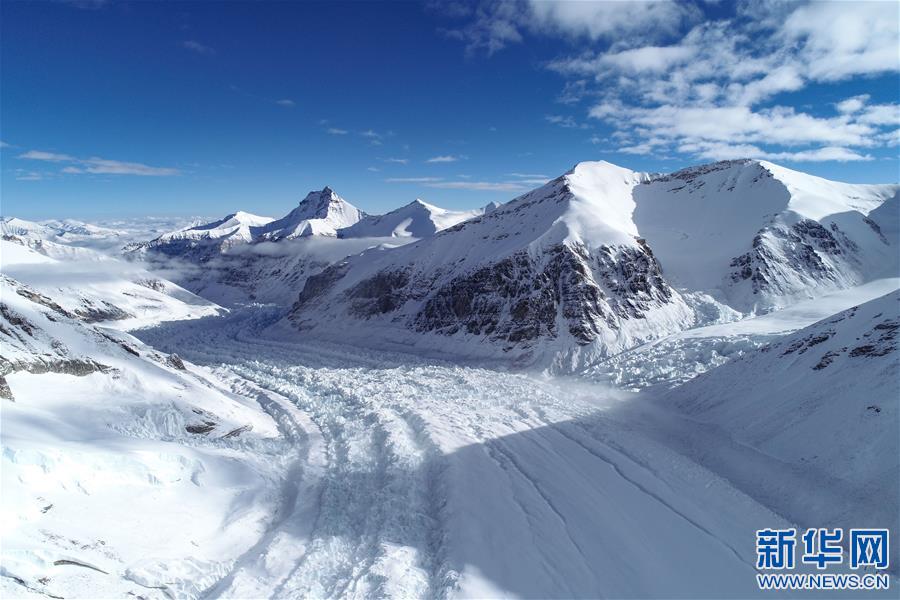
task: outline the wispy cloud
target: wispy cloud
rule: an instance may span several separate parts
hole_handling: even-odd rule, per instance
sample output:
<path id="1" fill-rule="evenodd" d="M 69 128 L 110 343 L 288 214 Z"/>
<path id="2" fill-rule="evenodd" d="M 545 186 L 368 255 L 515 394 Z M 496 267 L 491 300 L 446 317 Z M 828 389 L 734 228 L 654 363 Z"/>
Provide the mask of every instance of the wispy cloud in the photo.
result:
<path id="1" fill-rule="evenodd" d="M 35 150 L 31 150 L 19 155 L 18 158 L 23 159 L 39 160 L 53 162 L 69 162 L 78 161 L 74 157 L 65 154 L 48 152 Z"/>
<path id="2" fill-rule="evenodd" d="M 192 51 L 198 54 L 204 55 L 211 56 L 216 54 L 216 50 L 209 46 L 201 43 L 195 40 L 187 40 L 182 42 L 182 46 L 187 49 Z"/>
<path id="3" fill-rule="evenodd" d="M 380 172 L 380 170 L 379 168 L 370 166 L 370 167 L 367 168 L 367 171 L 374 172 Z"/>
<path id="4" fill-rule="evenodd" d="M 540 179 L 547 180 L 550 178 L 546 175 L 542 174 L 526 173 L 514 172 L 512 173 L 508 173 L 507 176 L 512 177 L 524 179 Z"/>
<path id="5" fill-rule="evenodd" d="M 35 171 L 29 171 L 21 169 L 17 169 L 16 172 L 15 179 L 19 181 L 40 181 L 46 178 L 45 174 Z"/>
<path id="6" fill-rule="evenodd" d="M 84 173 L 147 176 L 172 176 L 181 174 L 179 169 L 166 167 L 155 167 L 140 163 L 114 160 L 97 157 L 79 158 L 65 154 L 35 150 L 30 150 L 17 157 L 21 159 L 58 163 L 72 163 L 61 170 L 68 174 Z"/>
<path id="7" fill-rule="evenodd" d="M 583 129 L 588 127 L 587 125 L 578 123 L 572 116 L 554 115 L 545 115 L 545 120 L 551 123 L 564 128 L 579 128 Z"/>
<path id="8" fill-rule="evenodd" d="M 384 179 L 388 183 L 420 184 L 426 187 L 440 189 L 449 189 L 475 191 L 520 192 L 527 191 L 531 185 L 543 185 L 547 181 L 543 179 L 520 179 L 512 181 L 472 181 L 468 179 L 464 175 L 460 175 L 458 180 L 450 180 L 440 177 L 409 177 Z"/>
<path id="9" fill-rule="evenodd" d="M 275 100 L 275 104 L 283 107 L 292 108 L 296 106 L 295 101 L 286 98 L 284 99 Z"/>
<path id="10" fill-rule="evenodd" d="M 526 191 L 528 188 L 520 182 L 494 182 L 472 181 L 440 181 L 438 182 L 425 183 L 426 187 L 445 189 L 453 189 L 475 191 L 486 191 L 517 192 Z"/>
<path id="11" fill-rule="evenodd" d="M 328 134 L 333 135 L 346 135 L 350 132 L 348 130 L 332 127 L 326 130 Z"/>
<path id="12" fill-rule="evenodd" d="M 438 182 L 442 180 L 442 178 L 432 177 L 408 177 L 404 178 L 391 178 L 385 179 L 385 182 L 390 183 L 425 183 Z"/>
<path id="13" fill-rule="evenodd" d="M 522 0 L 514 2 L 500 2 L 485 0 L 468 13 L 472 17 L 461 27 L 445 31 L 448 36 L 463 41 L 469 54 L 484 53 L 490 55 L 510 45 L 523 42 L 525 33 L 564 36 L 573 40 L 586 39 L 590 40 L 609 39 L 617 35 L 636 35 L 662 37 L 672 34 L 680 24 L 693 18 L 697 11 L 690 4 L 636 0 L 628 2 L 549 2 L 545 0 Z"/>
<path id="14" fill-rule="evenodd" d="M 400 164 L 405 165 L 409 163 L 409 159 L 405 158 L 386 158 L 382 161 L 389 163 Z"/>
<path id="15" fill-rule="evenodd" d="M 456 162 L 460 160 L 465 160 L 467 157 L 463 155 L 440 155 L 428 159 L 424 162 L 429 163 L 449 163 Z"/>

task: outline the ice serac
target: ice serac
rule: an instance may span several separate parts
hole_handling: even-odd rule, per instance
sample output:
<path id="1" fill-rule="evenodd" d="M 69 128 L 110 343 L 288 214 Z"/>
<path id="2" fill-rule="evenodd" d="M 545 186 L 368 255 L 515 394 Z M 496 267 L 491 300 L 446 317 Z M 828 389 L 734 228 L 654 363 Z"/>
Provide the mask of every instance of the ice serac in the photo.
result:
<path id="1" fill-rule="evenodd" d="M 367 215 L 339 196 L 330 188 L 326 186 L 323 190 L 309 193 L 294 210 L 283 217 L 259 228 L 256 232 L 259 239 L 274 241 L 315 235 L 336 237 L 338 230 L 352 226 Z"/>
<path id="2" fill-rule="evenodd" d="M 742 312 L 763 312 L 784 307 L 795 302 L 898 273 L 897 237 L 884 234 L 891 231 L 889 205 L 896 207 L 899 185 L 860 185 L 835 182 L 791 170 L 763 161 L 735 160 L 685 169 L 669 175 L 658 177 L 634 188 L 634 224 L 656 253 L 669 281 L 677 287 L 712 293 Z"/>
<path id="3" fill-rule="evenodd" d="M 373 215 L 367 216 L 355 224 L 338 232 L 339 237 L 345 238 L 358 237 L 402 237 L 423 238 L 433 235 L 437 232 L 446 229 L 466 220 L 483 214 L 485 210 L 481 209 L 466 211 L 451 211 L 427 203 L 419 198 L 409 204 L 383 215 Z"/>
<path id="4" fill-rule="evenodd" d="M 632 189 L 649 177 L 602 161 L 580 163 L 564 175 L 477 218 L 468 220 L 419 242 L 387 251 L 370 251 L 338 263 L 308 280 L 288 319 L 298 328 L 341 338 L 376 334 L 385 342 L 417 346 L 471 357 L 512 359 L 519 364 L 543 363 L 566 370 L 595 358 L 688 327 L 694 316 L 681 295 L 666 282 L 650 245 L 640 237 L 632 219 L 634 208 Z"/>

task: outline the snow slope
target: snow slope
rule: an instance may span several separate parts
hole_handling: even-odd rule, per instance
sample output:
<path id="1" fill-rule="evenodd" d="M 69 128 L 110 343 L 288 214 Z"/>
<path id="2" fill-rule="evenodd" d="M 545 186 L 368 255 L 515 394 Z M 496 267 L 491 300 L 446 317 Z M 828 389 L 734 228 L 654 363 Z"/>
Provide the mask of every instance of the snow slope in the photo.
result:
<path id="1" fill-rule="evenodd" d="M 338 232 L 339 237 L 403 237 L 424 238 L 484 213 L 483 209 L 467 211 L 450 211 L 427 203 L 417 198 L 416 201 L 383 215 L 370 215 L 353 225 Z"/>
<path id="2" fill-rule="evenodd" d="M 252 229 L 261 227 L 273 221 L 274 219 L 239 211 L 229 215 L 218 221 L 189 227 L 162 235 L 158 239 L 160 243 L 178 240 L 226 240 L 230 243 L 239 242 L 248 242 L 253 240 Z"/>
<path id="3" fill-rule="evenodd" d="M 194 597 L 228 570 L 238 556 L 252 546 L 279 510 L 284 479 L 299 462 L 300 441 L 262 409 L 273 399 L 247 387 L 232 391 L 229 384 L 175 356 L 160 353 L 127 334 L 87 323 L 62 307 L 68 300 L 58 293 L 44 294 L 4 275 L 0 281 L 0 410 L 2 414 L 2 486 L 0 530 L 0 593 L 5 597 Z"/>
<path id="4" fill-rule="evenodd" d="M 0 272 L 27 284 L 41 293 L 59 298 L 57 303 L 68 312 L 90 322 L 102 322 L 120 329 L 130 329 L 154 324 L 164 320 L 190 319 L 215 314 L 222 310 L 220 307 L 144 270 L 84 248 L 73 248 L 46 242 L 38 243 L 34 248 L 18 238 L 0 240 Z M 53 248 L 52 254 L 63 257 L 59 260 L 38 251 Z"/>
<path id="5" fill-rule="evenodd" d="M 214 365 L 294 402 L 321 434 L 321 466 L 305 479 L 307 495 L 211 592 L 212 597 L 438 597 L 461 598 L 514 597 L 566 598 L 627 597 L 752 597 L 761 594 L 755 589 L 753 540 L 756 528 L 789 524 L 714 473 L 693 463 L 649 436 L 634 433 L 640 423 L 620 420 L 619 413 L 633 399 L 600 387 L 580 385 L 347 346 L 299 340 L 290 343 L 268 337 L 266 325 L 279 316 L 277 310 L 232 312 L 224 322 L 183 322 L 140 332 L 145 341 L 162 348 L 176 348 L 197 363 Z"/>
<path id="6" fill-rule="evenodd" d="M 894 538 L 899 534 L 900 444 L 896 429 L 900 413 L 900 291 L 893 292 L 838 313 L 702 375 L 665 394 L 660 401 L 674 406 L 701 424 L 734 440 L 733 444 L 753 448 L 802 474 L 788 492 L 772 487 L 789 485 L 773 471 L 769 475 L 772 486 L 758 486 L 759 497 L 769 494 L 780 513 L 807 523 L 828 523 L 830 527 L 890 527 Z M 749 460 L 736 478 L 747 477 L 757 466 Z M 891 564 L 896 571 L 899 550 L 893 544 Z M 711 449 L 715 447 L 712 436 L 701 434 Z"/>

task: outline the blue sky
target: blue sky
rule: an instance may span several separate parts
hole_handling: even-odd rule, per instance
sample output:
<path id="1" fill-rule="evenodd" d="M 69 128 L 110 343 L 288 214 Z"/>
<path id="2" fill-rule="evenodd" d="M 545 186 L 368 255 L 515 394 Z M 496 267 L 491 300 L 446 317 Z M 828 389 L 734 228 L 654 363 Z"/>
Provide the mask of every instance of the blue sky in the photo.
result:
<path id="1" fill-rule="evenodd" d="M 511 198 L 581 161 L 602 159 L 638 170 L 665 171 L 725 158 L 758 157 L 834 179 L 861 182 L 898 181 L 899 71 L 897 6 L 893 3 L 532 2 L 528 0 L 461 3 L 121 2 L 82 0 L 74 2 L 2 2 L 0 108 L 0 213 L 28 218 L 125 216 L 145 214 L 225 214 L 239 209 L 275 217 L 287 212 L 307 191 L 329 185 L 366 212 L 383 212 L 419 197 L 448 208 L 468 208 Z"/>

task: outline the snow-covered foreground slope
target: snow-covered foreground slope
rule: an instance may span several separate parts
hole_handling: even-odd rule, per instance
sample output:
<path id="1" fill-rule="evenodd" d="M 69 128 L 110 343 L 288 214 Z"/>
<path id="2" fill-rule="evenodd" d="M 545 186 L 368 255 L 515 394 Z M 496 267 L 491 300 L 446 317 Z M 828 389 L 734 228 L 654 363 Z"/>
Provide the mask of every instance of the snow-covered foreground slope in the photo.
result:
<path id="1" fill-rule="evenodd" d="M 308 480 L 314 504 L 300 503 L 211 593 L 227 597 L 559 597 L 643 596 L 688 597 L 746 597 L 755 593 L 753 539 L 755 528 L 785 522 L 718 477 L 643 437 L 632 436 L 615 415 L 622 398 L 603 388 L 561 387 L 548 380 L 323 344 L 294 344 L 268 340 L 260 334 L 277 313 L 263 319 L 237 312 L 225 324 L 204 320 L 140 332 L 146 341 L 164 348 L 177 348 L 192 360 L 213 365 L 292 400 L 321 431 L 322 471 Z M 700 569 L 709 577 L 700 583 L 694 574 Z"/>
<path id="2" fill-rule="evenodd" d="M 154 324 L 160 321 L 195 318 L 218 313 L 222 308 L 174 284 L 135 266 L 103 255 L 85 248 L 72 248 L 49 242 L 27 245 L 28 241 L 13 237 L 0 241 L 0 272 L 28 285 L 39 292 L 52 296 L 61 307 L 76 316 L 90 322 L 102 322 L 120 329 L 129 329 Z M 58 260 L 46 254 L 63 258 Z"/>
<path id="3" fill-rule="evenodd" d="M 780 461 L 722 425 L 701 386 L 681 397 L 628 394 L 580 380 L 528 376 L 319 342 L 278 340 L 269 337 L 281 311 L 256 307 L 216 317 L 170 323 L 137 332 L 145 344 L 118 333 L 90 353 L 120 373 L 96 372 L 86 376 L 17 374 L 8 378 L 17 402 L 3 401 L 4 477 L 21 478 L 4 487 L 4 510 L 16 515 L 11 536 L 4 535 L 3 594 L 22 597 L 24 586 L 63 596 L 120 596 L 129 591 L 144 596 L 274 598 L 341 597 L 756 597 L 754 540 L 757 528 L 844 524 L 854 503 L 868 511 L 876 498 L 882 515 L 898 505 L 896 459 L 850 452 L 856 475 L 845 482 L 811 462 L 796 459 L 810 447 L 779 445 Z M 884 335 L 888 307 L 870 303 L 835 324 L 834 344 L 854 341 L 834 363 L 836 378 L 810 379 L 802 393 L 853 397 L 875 377 L 882 392 L 898 391 L 896 378 L 877 370 L 897 355 L 849 356 L 869 331 Z M 764 381 L 774 367 L 785 384 L 800 380 L 824 342 L 799 355 L 799 347 L 774 366 L 752 362 L 782 355 L 794 342 L 820 332 L 811 328 L 749 362 L 756 379 L 735 377 L 736 383 Z M 725 390 L 762 425 L 769 421 L 786 433 L 803 432 L 802 417 L 743 385 Z M 817 435 L 831 440 L 834 426 L 852 430 L 865 448 L 871 419 L 893 414 L 882 400 L 878 414 L 820 421 Z M 28 318 L 73 349 L 85 347 L 67 330 L 79 326 L 78 336 L 94 338 L 83 325 L 28 312 Z M 56 462 L 48 473 L 31 467 L 39 455 L 79 457 L 80 463 Z M 103 489 L 98 473 L 126 472 L 126 485 Z M 182 373 L 162 351 L 175 351 L 199 366 Z M 266 417 L 253 409 L 250 398 L 277 417 L 279 438 Z M 872 360 L 865 378 L 853 379 L 854 360 Z M 188 435 L 186 425 L 205 426 L 216 415 L 213 433 Z M 255 428 L 234 438 L 213 439 L 251 421 Z M 853 487 L 878 473 L 884 477 L 883 487 Z M 16 312 L 25 314 L 33 302 L 16 293 Z M 724 410 L 719 415 L 746 423 L 745 415 Z M 113 506 L 102 518 L 91 507 Z M 697 381 L 711 380 L 727 364 Z"/>
<path id="4" fill-rule="evenodd" d="M 125 333 L 85 323 L 62 307 L 62 296 L 45 295 L 4 275 L 0 284 L 0 407 L 2 414 L 2 465 L 0 593 L 3 597 L 157 597 L 164 591 L 170 597 L 195 597 L 230 568 L 235 558 L 254 544 L 283 502 L 283 477 L 296 475 L 300 431 L 287 428 L 262 409 L 273 401 L 263 393 L 242 385 L 235 388 L 172 355 L 161 354 Z"/>
<path id="5" fill-rule="evenodd" d="M 782 501 L 790 507 L 790 513 L 844 527 L 891 527 L 895 540 L 900 530 L 900 505 L 897 500 L 900 465 L 900 437 L 896 434 L 900 415 L 900 290 L 833 315 L 709 372 L 668 393 L 662 400 L 673 404 L 697 421 L 720 430 L 740 444 L 752 447 L 804 474 L 804 479 L 827 482 L 827 495 L 809 493 L 787 496 Z M 899 554 L 895 545 L 891 565 L 897 565 Z"/>
<path id="6" fill-rule="evenodd" d="M 900 292 L 895 291 L 829 317 L 701 375 L 669 391 L 650 395 L 652 402 L 623 404 L 622 419 L 636 429 L 727 479 L 731 484 L 799 527 L 890 527 L 892 540 L 897 538 L 900 509 L 900 452 L 897 429 L 900 395 Z M 899 555 L 897 545 L 891 544 L 890 570 L 896 578 Z"/>
<path id="7" fill-rule="evenodd" d="M 301 503 L 211 591 L 213 596 L 238 597 L 605 597 L 754 597 L 755 530 L 762 527 L 833 526 L 834 508 L 850 506 L 860 494 L 800 462 L 788 469 L 760 450 L 738 444 L 727 432 L 711 433 L 677 410 L 676 403 L 620 392 L 576 380 L 536 378 L 338 345 L 270 340 L 265 332 L 280 313 L 240 311 L 223 322 L 207 320 L 179 323 L 140 332 L 147 343 L 177 350 L 199 363 L 210 364 L 291 400 L 321 432 L 322 470 L 309 480 L 313 504 Z M 892 473 L 879 497 L 888 508 L 897 505 L 897 472 Z M 804 498 L 810 502 L 808 513 L 787 505 L 783 498 Z M 715 460 L 704 453 L 706 437 Z"/>

